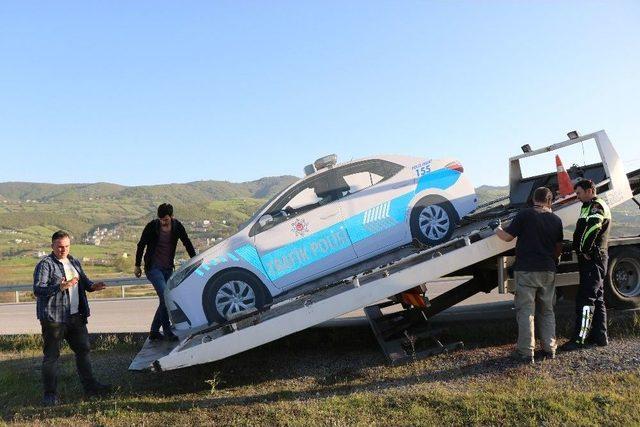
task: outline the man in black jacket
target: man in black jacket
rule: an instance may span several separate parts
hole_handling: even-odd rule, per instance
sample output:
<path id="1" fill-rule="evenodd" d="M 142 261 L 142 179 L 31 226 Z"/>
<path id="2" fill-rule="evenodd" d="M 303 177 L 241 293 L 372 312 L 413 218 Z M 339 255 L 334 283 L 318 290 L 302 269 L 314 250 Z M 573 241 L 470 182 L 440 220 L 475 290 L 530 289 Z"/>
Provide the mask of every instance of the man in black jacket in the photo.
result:
<path id="1" fill-rule="evenodd" d="M 596 195 L 596 187 L 592 181 L 584 179 L 576 183 L 574 187 L 578 199 L 583 203 L 573 236 L 573 248 L 578 256 L 579 274 L 580 278 L 576 303 L 576 317 L 572 339 L 563 345 L 559 350 L 568 351 L 584 348 L 588 341 L 599 346 L 608 346 L 607 321 L 604 297 L 604 281 L 606 274 L 608 262 L 608 242 L 612 219 L 610 210 L 605 201 Z"/>
<path id="2" fill-rule="evenodd" d="M 192 244 L 182 223 L 173 217 L 173 208 L 171 204 L 163 203 L 158 208 L 157 212 L 158 218 L 148 223 L 145 227 L 137 246 L 135 268 L 136 278 L 142 275 L 141 264 L 144 255 L 144 269 L 147 277 L 152 284 L 159 298 L 159 305 L 154 316 L 150 329 L 149 340 L 156 340 L 165 338 L 172 341 L 177 341 L 177 337 L 171 330 L 168 314 L 164 299 L 164 292 L 166 285 L 174 269 L 174 260 L 178 239 L 182 242 L 190 257 L 194 257 L 196 253 Z M 164 336 L 159 332 L 162 325 Z"/>

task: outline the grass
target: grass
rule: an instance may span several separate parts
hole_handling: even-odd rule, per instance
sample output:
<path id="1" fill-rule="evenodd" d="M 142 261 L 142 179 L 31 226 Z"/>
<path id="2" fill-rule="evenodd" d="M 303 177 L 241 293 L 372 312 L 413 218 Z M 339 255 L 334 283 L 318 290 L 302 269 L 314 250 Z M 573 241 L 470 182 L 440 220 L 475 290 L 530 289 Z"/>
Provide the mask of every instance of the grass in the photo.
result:
<path id="1" fill-rule="evenodd" d="M 72 355 L 66 347 L 63 351 L 59 389 L 64 404 L 51 410 L 40 407 L 40 336 L 32 335 L 0 337 L 0 415 L 5 422 L 29 423 L 122 425 L 141 424 L 210 424 L 265 425 L 284 424 L 339 425 L 362 424 L 387 425 L 630 425 L 640 423 L 640 379 L 637 368 L 629 370 L 596 369 L 557 374 L 558 369 L 572 363 L 562 357 L 533 366 L 512 365 L 506 358 L 515 337 L 515 326 L 496 322 L 473 334 L 465 324 L 452 324 L 451 335 L 468 337 L 468 349 L 451 355 L 442 355 L 396 367 L 387 366 L 367 328 L 318 329 L 309 330 L 216 363 L 161 373 L 130 373 L 125 370 L 145 338 L 137 334 L 93 335 L 93 364 L 99 378 L 112 383 L 116 388 L 114 395 L 98 400 L 82 401 Z M 639 317 L 622 317 L 613 320 L 611 330 L 614 340 L 637 339 L 640 335 Z M 484 335 L 487 330 L 494 339 Z"/>

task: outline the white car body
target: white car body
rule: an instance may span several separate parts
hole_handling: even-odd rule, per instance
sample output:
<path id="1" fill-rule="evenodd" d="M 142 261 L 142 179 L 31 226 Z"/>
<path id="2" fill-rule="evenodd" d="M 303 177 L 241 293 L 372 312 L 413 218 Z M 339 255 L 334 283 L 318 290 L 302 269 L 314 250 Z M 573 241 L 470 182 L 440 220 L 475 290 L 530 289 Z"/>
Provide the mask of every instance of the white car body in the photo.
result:
<path id="1" fill-rule="evenodd" d="M 174 326 L 180 330 L 213 323 L 211 314 L 207 312 L 208 287 L 223 273 L 242 272 L 255 277 L 264 288 L 264 296 L 268 300 L 296 287 L 411 242 L 423 220 L 414 214 L 427 205 L 440 203 L 444 207 L 448 202 L 455 212 L 454 222 L 476 209 L 477 199 L 473 186 L 466 178 L 459 163 L 453 159 L 427 159 L 404 156 L 387 155 L 356 160 L 320 170 L 305 177 L 278 194 L 237 233 L 187 262 L 170 279 L 165 295 L 167 305 Z"/>

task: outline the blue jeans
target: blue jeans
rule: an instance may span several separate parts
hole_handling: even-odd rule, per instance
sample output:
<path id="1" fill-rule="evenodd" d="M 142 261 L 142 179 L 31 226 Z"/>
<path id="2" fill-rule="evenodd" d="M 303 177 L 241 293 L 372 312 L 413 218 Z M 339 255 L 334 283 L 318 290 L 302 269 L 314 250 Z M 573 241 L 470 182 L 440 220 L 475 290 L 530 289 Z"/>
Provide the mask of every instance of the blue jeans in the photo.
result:
<path id="1" fill-rule="evenodd" d="M 159 332 L 161 325 L 165 334 L 171 334 L 171 327 L 165 302 L 164 295 L 166 284 L 172 273 L 172 269 L 162 269 L 154 267 L 146 272 L 146 276 L 153 286 L 159 298 L 159 305 L 155 313 L 150 330 L 152 332 Z"/>

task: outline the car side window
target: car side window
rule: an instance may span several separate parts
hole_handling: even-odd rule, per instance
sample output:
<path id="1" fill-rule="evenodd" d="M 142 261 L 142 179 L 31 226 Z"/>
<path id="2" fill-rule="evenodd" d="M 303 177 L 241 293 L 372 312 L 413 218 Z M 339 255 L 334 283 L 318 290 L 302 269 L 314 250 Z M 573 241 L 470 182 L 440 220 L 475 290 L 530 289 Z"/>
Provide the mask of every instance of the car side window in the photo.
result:
<path id="1" fill-rule="evenodd" d="M 390 178 L 399 172 L 403 166 L 391 162 L 379 159 L 359 162 L 341 167 L 337 171 L 350 187 L 349 194 L 352 194 L 375 185 L 385 180 Z"/>
<path id="2" fill-rule="evenodd" d="M 296 211 L 303 210 L 308 207 L 312 206 L 318 203 L 322 199 L 318 197 L 313 188 L 307 187 L 298 193 L 289 201 L 287 205 L 292 211 Z"/>

